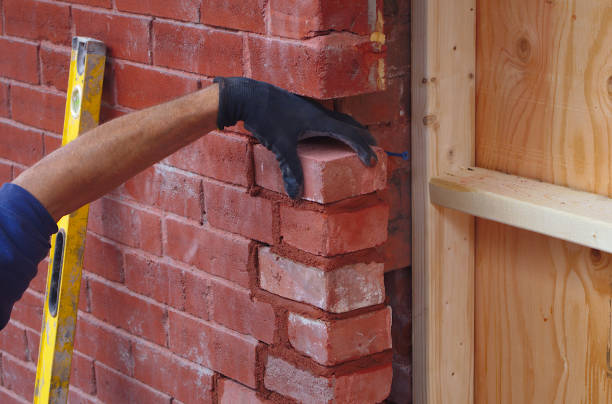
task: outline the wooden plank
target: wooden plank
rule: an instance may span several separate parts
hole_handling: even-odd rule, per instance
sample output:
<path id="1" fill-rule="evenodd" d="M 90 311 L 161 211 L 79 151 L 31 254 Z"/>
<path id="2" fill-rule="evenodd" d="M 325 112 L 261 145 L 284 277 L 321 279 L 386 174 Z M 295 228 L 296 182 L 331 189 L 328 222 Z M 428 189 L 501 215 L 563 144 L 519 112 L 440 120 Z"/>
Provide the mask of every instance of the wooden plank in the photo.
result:
<path id="1" fill-rule="evenodd" d="M 412 0 L 412 97 L 413 251 L 413 385 L 414 403 L 471 403 L 473 399 L 473 306 L 474 220 L 471 216 L 431 205 L 429 198 L 428 185 L 430 178 L 454 167 L 472 165 L 474 160 L 475 105 L 475 0 Z"/>
<path id="2" fill-rule="evenodd" d="M 545 403 L 566 404 L 603 404 L 612 402 L 610 351 L 609 343 L 611 306 L 612 256 L 546 236 L 479 219 L 477 223 L 478 245 L 476 266 L 476 341 L 475 402 L 483 404 L 541 404 Z"/>
<path id="3" fill-rule="evenodd" d="M 612 197 L 612 3 L 608 0 L 479 0 L 477 40 L 477 120 L 476 151 L 478 166 Z M 610 403 L 609 338 L 612 270 L 609 254 L 484 220 L 478 219 L 476 249 L 476 306 L 475 401 L 479 403 Z"/>
<path id="4" fill-rule="evenodd" d="M 612 253 L 612 199 L 596 194 L 579 191 L 560 186 L 480 168 L 461 168 L 431 179 L 430 184 L 430 196 L 433 203 L 483 218 L 543 234 L 589 247 Z"/>
<path id="5" fill-rule="evenodd" d="M 549 1 L 517 0 L 479 0 L 477 100 L 477 166 L 496 170 L 608 196 L 612 195 L 612 4 L 609 0 L 565 0 Z"/>

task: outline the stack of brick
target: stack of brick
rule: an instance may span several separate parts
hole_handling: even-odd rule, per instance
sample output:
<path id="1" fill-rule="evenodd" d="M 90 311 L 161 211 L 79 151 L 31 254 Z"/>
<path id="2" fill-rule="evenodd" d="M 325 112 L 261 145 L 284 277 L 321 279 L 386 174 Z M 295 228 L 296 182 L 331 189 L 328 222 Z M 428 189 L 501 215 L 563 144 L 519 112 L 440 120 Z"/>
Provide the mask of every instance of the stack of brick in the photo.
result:
<path id="1" fill-rule="evenodd" d="M 285 196 L 275 158 L 239 126 L 225 132 L 213 132 L 138 175 L 91 206 L 81 297 L 69 400 L 74 403 L 336 402 L 375 403 L 387 398 L 391 384 L 391 312 L 385 301 L 384 271 L 409 266 L 408 162 L 389 158 L 378 148 L 379 165 L 366 169 L 346 147 L 328 142 L 309 141 L 299 148 L 306 179 L 304 200 L 295 202 Z M 407 151 L 409 138 L 403 102 L 407 80 L 406 43 L 399 40 L 406 29 L 402 8 L 382 8 L 382 1 L 298 0 L 185 0 L 151 1 L 121 0 L 0 0 L 0 182 L 8 181 L 60 145 L 71 35 L 91 36 L 103 40 L 109 48 L 101 113 L 104 121 L 210 85 L 214 75 L 241 75 L 267 81 L 324 102 L 328 107 L 347 112 L 369 126 L 383 149 Z M 0 333 L 0 402 L 29 403 L 33 393 L 47 266 L 42 262 L 38 276 L 16 307 L 8 327 Z"/>

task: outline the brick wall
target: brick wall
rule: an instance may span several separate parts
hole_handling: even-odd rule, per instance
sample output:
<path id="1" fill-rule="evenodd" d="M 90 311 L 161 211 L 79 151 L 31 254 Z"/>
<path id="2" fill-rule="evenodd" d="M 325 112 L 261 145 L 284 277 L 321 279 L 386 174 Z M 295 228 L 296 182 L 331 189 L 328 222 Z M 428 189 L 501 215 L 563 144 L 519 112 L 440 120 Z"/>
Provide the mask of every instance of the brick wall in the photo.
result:
<path id="1" fill-rule="evenodd" d="M 380 402 L 388 396 L 395 403 L 410 402 L 409 349 L 409 322 L 401 307 L 408 307 L 407 270 L 387 271 L 410 266 L 409 162 L 387 157 L 382 150 L 401 152 L 409 149 L 409 0 L 325 0 L 0 0 L 0 182 L 8 181 L 60 145 L 71 35 L 101 38 L 109 48 L 101 113 L 103 121 L 185 94 L 210 84 L 214 75 L 242 75 L 266 81 L 326 102 L 327 107 L 349 113 L 369 127 L 379 142 L 379 165 L 367 170 L 343 146 L 314 140 L 299 147 L 307 184 L 303 201 L 291 201 L 285 195 L 274 157 L 238 126 L 227 132 L 213 132 L 138 175 L 91 206 L 69 401 L 73 403 L 153 403 Z M 10 324 L 0 335 L 0 403 L 30 403 L 33 392 L 47 265 L 44 261 L 33 284 L 16 306 Z M 394 348 L 392 352 L 390 331 L 392 315 Z M 394 377 L 391 390 L 392 356 Z"/>

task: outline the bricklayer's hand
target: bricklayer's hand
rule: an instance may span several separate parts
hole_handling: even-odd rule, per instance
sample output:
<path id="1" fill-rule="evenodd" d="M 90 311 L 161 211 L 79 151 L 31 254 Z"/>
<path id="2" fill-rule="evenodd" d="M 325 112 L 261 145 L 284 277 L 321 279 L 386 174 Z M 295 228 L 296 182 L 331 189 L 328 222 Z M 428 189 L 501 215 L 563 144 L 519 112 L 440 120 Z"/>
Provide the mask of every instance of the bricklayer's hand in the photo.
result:
<path id="1" fill-rule="evenodd" d="M 219 107 L 217 125 L 220 129 L 234 125 L 239 121 L 244 121 L 246 127 L 261 143 L 275 154 L 280 166 L 286 191 L 291 198 L 299 198 L 303 193 L 303 172 L 297 153 L 298 141 L 309 137 L 320 136 L 330 137 L 344 142 L 354 150 L 365 165 L 372 166 L 377 162 L 376 155 L 370 146 L 376 142 L 366 128 L 347 115 L 325 109 L 317 103 L 269 84 L 246 78 L 216 78 L 215 82 L 219 83 Z"/>

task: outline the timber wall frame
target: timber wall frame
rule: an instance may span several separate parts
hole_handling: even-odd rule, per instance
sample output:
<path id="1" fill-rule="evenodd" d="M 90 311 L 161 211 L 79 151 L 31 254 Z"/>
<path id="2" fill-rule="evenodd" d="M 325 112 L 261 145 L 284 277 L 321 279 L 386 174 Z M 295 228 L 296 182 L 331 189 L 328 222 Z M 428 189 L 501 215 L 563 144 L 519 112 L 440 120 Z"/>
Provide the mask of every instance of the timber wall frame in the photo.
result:
<path id="1" fill-rule="evenodd" d="M 412 0 L 412 96 L 413 272 L 413 385 L 414 403 L 472 403 L 474 399 L 474 298 L 475 216 L 507 224 L 612 253 L 612 199 L 601 196 L 475 167 L 476 105 L 476 0 Z"/>
<path id="2" fill-rule="evenodd" d="M 412 153 L 413 237 L 413 390 L 415 403 L 469 403 L 473 401 L 474 335 L 474 218 L 469 215 L 430 204 L 429 179 L 457 168 L 474 166 L 475 156 L 475 80 L 476 58 L 476 0 L 412 0 Z"/>

